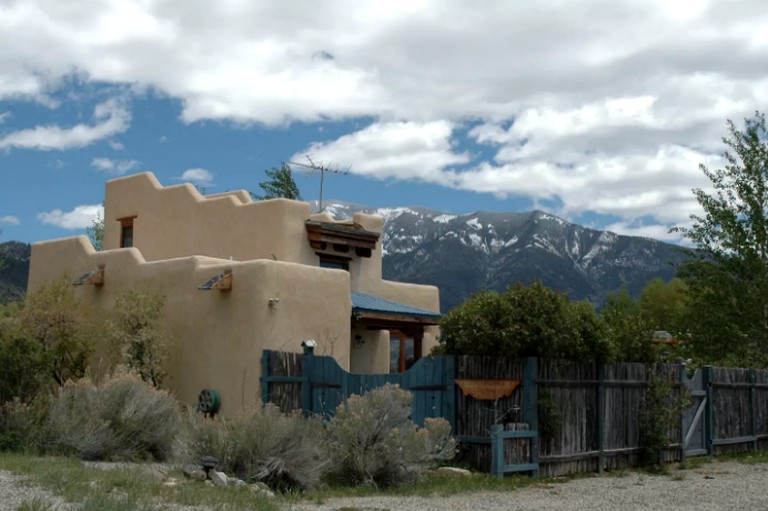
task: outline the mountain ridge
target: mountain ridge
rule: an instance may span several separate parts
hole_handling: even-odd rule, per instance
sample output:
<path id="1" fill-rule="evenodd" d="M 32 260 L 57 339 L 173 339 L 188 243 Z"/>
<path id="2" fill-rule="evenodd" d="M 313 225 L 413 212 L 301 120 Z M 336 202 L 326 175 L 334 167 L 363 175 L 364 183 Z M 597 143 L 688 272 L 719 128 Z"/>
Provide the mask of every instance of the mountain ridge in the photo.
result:
<path id="1" fill-rule="evenodd" d="M 667 280 L 675 275 L 675 267 L 685 258 L 678 247 L 651 238 L 626 236 L 578 225 L 541 210 L 525 212 L 476 212 L 454 214 L 421 207 L 376 208 L 337 201 L 326 201 L 325 211 L 337 219 L 351 218 L 358 211 L 383 215 L 385 221 L 381 242 L 384 255 L 382 272 L 385 279 L 437 286 L 440 290 L 442 313 L 462 302 L 472 294 L 484 290 L 504 291 L 509 285 L 539 281 L 552 288 L 567 292 L 572 299 L 586 299 L 596 306 L 603 304 L 608 293 L 624 287 L 635 297 L 648 282 L 657 276 Z M 0 303 L 23 297 L 29 270 L 30 245 L 18 242 L 0 243 L 0 258 L 7 261 L 0 269 Z"/>
<path id="2" fill-rule="evenodd" d="M 376 208 L 329 200 L 324 210 L 337 219 L 351 218 L 356 211 L 379 214 L 385 218 L 382 246 L 384 254 L 383 274 L 386 279 L 437 285 L 441 292 L 441 308 L 444 312 L 463 301 L 474 292 L 485 290 L 503 291 L 518 282 L 540 281 L 550 287 L 567 292 L 572 299 L 586 299 L 599 307 L 610 292 L 625 286 L 631 294 L 637 295 L 650 279 L 658 277 L 668 280 L 676 274 L 676 266 L 685 258 L 678 247 L 652 238 L 626 236 L 578 225 L 541 210 L 508 213 L 476 211 L 470 213 L 452 214 L 421 207 Z"/>

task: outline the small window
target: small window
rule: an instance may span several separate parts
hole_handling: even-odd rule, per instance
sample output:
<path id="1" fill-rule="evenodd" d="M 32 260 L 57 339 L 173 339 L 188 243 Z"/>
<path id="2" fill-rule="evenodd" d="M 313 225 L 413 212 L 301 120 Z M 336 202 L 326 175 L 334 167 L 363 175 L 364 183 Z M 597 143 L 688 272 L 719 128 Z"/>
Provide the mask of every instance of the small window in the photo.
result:
<path id="1" fill-rule="evenodd" d="M 120 248 L 126 248 L 134 246 L 133 240 L 134 236 L 133 229 L 133 222 L 136 217 L 135 216 L 129 217 L 118 219 L 121 225 L 120 236 Z"/>
<path id="2" fill-rule="evenodd" d="M 323 268 L 339 269 L 349 271 L 349 264 L 350 258 L 319 253 L 317 253 L 319 260 L 319 266 Z"/>

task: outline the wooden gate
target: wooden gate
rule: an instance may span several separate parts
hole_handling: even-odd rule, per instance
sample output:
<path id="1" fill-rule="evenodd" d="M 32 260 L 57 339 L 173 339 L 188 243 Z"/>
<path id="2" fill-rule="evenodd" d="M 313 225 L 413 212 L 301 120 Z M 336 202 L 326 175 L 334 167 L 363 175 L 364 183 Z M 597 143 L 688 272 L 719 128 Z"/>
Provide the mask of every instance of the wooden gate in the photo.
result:
<path id="1" fill-rule="evenodd" d="M 397 384 L 413 394 L 412 420 L 422 427 L 426 418 L 441 417 L 447 419 L 455 429 L 455 358 L 450 356 L 422 357 L 406 372 L 391 374 L 363 374 L 351 373 L 343 369 L 334 358 L 327 356 L 315 356 L 310 350 L 296 357 L 302 366 L 290 376 L 276 375 L 270 364 L 272 352 L 265 350 L 262 359 L 262 399 L 264 403 L 273 401 L 272 392 L 278 385 L 291 384 L 300 386 L 301 400 L 301 409 L 308 413 L 317 414 L 328 418 L 334 414 L 337 407 L 352 395 L 361 395 L 371 390 L 386 384 Z"/>
<path id="2" fill-rule="evenodd" d="M 691 407 L 682 414 L 682 460 L 688 457 L 704 456 L 709 454 L 709 445 L 707 433 L 707 411 L 709 404 L 707 388 L 708 386 L 706 368 L 697 369 L 692 378 L 688 378 L 684 366 L 681 370 L 680 381 L 688 391 L 692 401 Z"/>

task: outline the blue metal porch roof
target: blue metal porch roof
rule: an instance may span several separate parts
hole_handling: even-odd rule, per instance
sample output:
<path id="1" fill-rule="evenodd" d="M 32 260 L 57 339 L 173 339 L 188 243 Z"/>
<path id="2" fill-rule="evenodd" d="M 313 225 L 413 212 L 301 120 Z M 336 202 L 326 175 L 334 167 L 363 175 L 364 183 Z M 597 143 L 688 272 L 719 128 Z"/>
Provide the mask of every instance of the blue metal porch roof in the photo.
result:
<path id="1" fill-rule="evenodd" d="M 363 312 L 389 314 L 412 317 L 431 319 L 439 319 L 442 315 L 436 312 L 418 308 L 396 302 L 383 299 L 375 296 L 353 291 L 351 292 L 352 308 L 353 314 Z"/>

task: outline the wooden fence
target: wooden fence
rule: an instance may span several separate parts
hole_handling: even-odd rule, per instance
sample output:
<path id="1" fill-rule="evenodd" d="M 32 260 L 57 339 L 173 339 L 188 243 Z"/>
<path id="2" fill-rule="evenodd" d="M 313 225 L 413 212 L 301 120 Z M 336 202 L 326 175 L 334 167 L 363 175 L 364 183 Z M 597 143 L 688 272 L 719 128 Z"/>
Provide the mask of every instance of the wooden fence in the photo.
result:
<path id="1" fill-rule="evenodd" d="M 451 422 L 454 434 L 461 443 L 461 454 L 466 462 L 481 470 L 498 474 L 523 470 L 548 476 L 621 469 L 638 465 L 642 455 L 640 419 L 652 375 L 670 382 L 675 398 L 690 398 L 690 406 L 667 434 L 674 442 L 661 455 L 664 462 L 680 461 L 688 456 L 737 452 L 768 448 L 768 371 L 704 367 L 690 376 L 682 365 L 617 363 L 606 365 L 531 359 L 518 360 L 495 357 L 445 357 L 423 358 L 406 373 L 381 375 L 359 375 L 345 372 L 329 357 L 265 351 L 263 361 L 262 394 L 264 402 L 273 402 L 286 411 L 299 409 L 328 416 L 348 395 L 361 393 L 386 383 L 397 383 L 414 393 L 414 421 L 423 423 L 424 418 L 442 416 Z M 455 382 L 476 381 L 520 381 L 520 387 L 511 394 L 492 399 L 477 399 L 466 394 Z"/>

